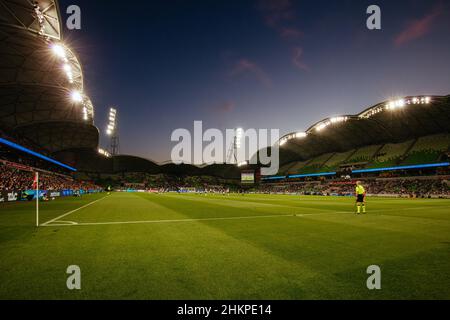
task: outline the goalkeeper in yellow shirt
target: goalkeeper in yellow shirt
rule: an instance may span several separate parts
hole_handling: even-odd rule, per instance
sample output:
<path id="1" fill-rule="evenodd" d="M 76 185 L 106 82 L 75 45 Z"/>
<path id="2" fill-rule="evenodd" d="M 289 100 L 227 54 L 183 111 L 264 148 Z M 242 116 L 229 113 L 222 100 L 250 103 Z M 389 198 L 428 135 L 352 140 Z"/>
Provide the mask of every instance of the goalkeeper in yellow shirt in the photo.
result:
<path id="1" fill-rule="evenodd" d="M 355 192 L 356 196 L 356 200 L 357 212 L 355 213 L 360 214 L 361 212 L 361 207 L 362 209 L 362 213 L 366 214 L 366 204 L 365 206 L 366 200 L 365 202 L 366 195 L 366 191 L 361 182 L 362 181 L 357 181 L 356 184 Z"/>

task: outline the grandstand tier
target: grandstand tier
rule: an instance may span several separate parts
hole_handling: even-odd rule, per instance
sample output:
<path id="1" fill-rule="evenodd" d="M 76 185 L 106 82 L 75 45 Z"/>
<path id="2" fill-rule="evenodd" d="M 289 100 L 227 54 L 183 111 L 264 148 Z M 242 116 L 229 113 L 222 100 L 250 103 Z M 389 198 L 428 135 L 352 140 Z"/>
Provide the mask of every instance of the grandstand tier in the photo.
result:
<path id="1" fill-rule="evenodd" d="M 403 142 L 437 134 L 447 134 L 450 130 L 450 96 L 431 96 L 427 97 L 420 96 L 416 97 L 404 97 L 405 107 L 393 110 L 388 108 L 390 101 L 385 101 L 371 107 L 359 114 L 333 118 L 323 120 L 315 124 L 305 131 L 307 136 L 292 133 L 280 138 L 280 157 L 282 165 L 296 161 L 307 161 L 327 153 L 342 153 L 368 146 L 403 143 Z M 367 159 L 369 157 L 362 154 L 363 158 Z M 423 103 L 419 101 L 428 101 Z"/>

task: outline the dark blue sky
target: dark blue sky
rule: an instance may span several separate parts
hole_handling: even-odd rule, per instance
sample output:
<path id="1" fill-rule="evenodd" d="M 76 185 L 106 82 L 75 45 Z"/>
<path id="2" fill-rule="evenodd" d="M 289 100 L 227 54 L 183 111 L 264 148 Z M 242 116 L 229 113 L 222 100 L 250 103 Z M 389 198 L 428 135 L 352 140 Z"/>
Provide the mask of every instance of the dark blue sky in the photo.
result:
<path id="1" fill-rule="evenodd" d="M 127 2 L 100 0 L 60 0 L 61 12 L 70 4 L 78 4 L 82 11 L 82 31 L 65 31 L 65 42 L 78 53 L 84 69 L 86 92 L 94 102 L 96 113 L 95 121 L 102 134 L 102 144 L 107 145 L 104 133 L 109 106 L 118 106 L 121 153 L 137 155 L 160 161 L 169 160 L 171 147 L 170 134 L 177 128 L 192 128 L 194 120 L 203 120 L 205 128 L 279 128 L 282 134 L 306 129 L 315 122 L 329 116 L 357 113 L 370 106 L 391 97 L 426 94 L 450 95 L 450 4 L 446 1 L 415 0 L 407 1 L 332 1 L 328 0 L 302 1 L 291 0 L 211 1 L 131 0 Z M 382 31 L 369 31 L 366 27 L 366 9 L 371 4 L 380 5 L 382 12 Z"/>

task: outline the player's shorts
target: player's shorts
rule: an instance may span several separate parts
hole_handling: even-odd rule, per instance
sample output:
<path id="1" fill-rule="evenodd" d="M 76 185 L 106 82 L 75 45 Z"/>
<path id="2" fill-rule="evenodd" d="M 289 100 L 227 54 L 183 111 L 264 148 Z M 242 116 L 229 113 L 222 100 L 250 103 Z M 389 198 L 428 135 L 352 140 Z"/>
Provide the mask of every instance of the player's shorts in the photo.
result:
<path id="1" fill-rule="evenodd" d="M 358 194 L 357 197 L 357 202 L 360 203 L 364 202 L 364 195 L 362 194 Z"/>

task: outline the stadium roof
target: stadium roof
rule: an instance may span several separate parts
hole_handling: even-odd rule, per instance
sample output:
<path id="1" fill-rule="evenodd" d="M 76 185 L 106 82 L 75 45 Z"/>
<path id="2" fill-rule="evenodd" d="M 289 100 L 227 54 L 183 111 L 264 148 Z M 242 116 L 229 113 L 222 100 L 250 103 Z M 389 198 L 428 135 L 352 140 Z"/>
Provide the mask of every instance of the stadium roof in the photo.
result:
<path id="1" fill-rule="evenodd" d="M 52 152 L 59 151 L 63 148 L 91 146 L 96 149 L 98 145 L 99 133 L 93 122 L 94 108 L 90 98 L 84 95 L 83 71 L 79 61 L 73 52 L 62 44 L 61 23 L 58 2 L 51 0 L 30 1 L 26 0 L 0 0 L 0 40 L 3 44 L 0 48 L 0 125 L 4 128 L 20 133 Z M 56 143 L 57 138 L 64 140 Z"/>
<path id="2" fill-rule="evenodd" d="M 296 160 L 307 160 L 320 155 L 333 152 L 343 152 L 364 146 L 400 142 L 427 135 L 450 132 L 450 96 L 416 96 L 395 99 L 391 101 L 385 101 L 367 109 L 357 115 L 351 115 L 329 118 L 319 121 L 304 132 L 295 132 L 284 136 L 279 140 L 281 162 L 285 163 Z"/>

